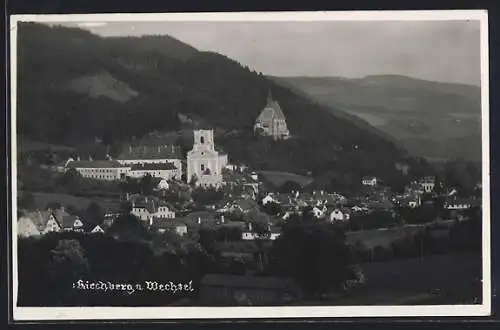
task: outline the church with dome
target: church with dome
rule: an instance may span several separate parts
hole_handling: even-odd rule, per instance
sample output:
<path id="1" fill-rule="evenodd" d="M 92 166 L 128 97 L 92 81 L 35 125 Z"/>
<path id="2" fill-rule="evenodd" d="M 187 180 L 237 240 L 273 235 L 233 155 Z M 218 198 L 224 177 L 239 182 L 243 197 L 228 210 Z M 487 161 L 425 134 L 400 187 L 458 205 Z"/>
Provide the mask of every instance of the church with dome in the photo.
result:
<path id="1" fill-rule="evenodd" d="M 271 136 L 274 140 L 287 139 L 290 137 L 290 133 L 287 127 L 286 119 L 284 114 L 278 102 L 272 98 L 271 92 L 269 92 L 266 105 L 256 120 L 254 127 L 254 132 L 266 136 Z"/>

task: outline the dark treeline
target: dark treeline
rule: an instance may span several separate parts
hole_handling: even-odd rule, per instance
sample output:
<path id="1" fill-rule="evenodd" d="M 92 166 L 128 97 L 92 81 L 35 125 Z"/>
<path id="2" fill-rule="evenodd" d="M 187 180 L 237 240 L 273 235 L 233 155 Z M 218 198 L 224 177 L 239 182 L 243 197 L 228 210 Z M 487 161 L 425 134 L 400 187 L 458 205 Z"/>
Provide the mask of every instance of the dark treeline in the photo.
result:
<path id="1" fill-rule="evenodd" d="M 182 237 L 168 231 L 162 234 L 148 231 L 137 218 L 124 212 L 113 224 L 105 234 L 87 234 L 67 232 L 51 233 L 39 238 L 18 238 L 19 306 L 137 306 L 168 305 L 187 298 L 194 305 L 200 290 L 200 281 L 206 273 L 244 274 L 250 270 L 258 276 L 269 275 L 295 279 L 306 296 L 318 297 L 325 293 L 341 290 L 344 282 L 356 276 L 352 267 L 351 256 L 345 242 L 345 236 L 340 228 L 315 221 L 306 216 L 285 226 L 282 235 L 274 242 L 259 239 L 253 242 L 241 242 L 241 229 L 220 227 L 219 229 L 201 228 Z M 170 294 L 147 291 L 128 293 L 79 290 L 73 286 L 79 280 L 94 282 L 98 281 L 120 283 L 143 283 L 147 281 L 193 282 L 193 291 L 186 294 Z M 252 256 L 250 261 L 240 257 L 223 257 L 219 246 L 221 244 L 246 245 L 244 250 Z"/>
<path id="2" fill-rule="evenodd" d="M 420 229 L 415 234 L 409 234 L 391 243 L 390 246 L 376 246 L 373 248 L 368 248 L 360 242 L 354 245 L 352 249 L 354 260 L 361 263 L 383 261 L 388 261 L 396 259 L 421 258 L 437 254 L 448 253 L 474 252 L 480 254 L 482 250 L 482 229 L 481 218 L 474 217 L 469 220 L 458 222 L 458 221 L 449 227 L 436 228 L 431 226 Z"/>

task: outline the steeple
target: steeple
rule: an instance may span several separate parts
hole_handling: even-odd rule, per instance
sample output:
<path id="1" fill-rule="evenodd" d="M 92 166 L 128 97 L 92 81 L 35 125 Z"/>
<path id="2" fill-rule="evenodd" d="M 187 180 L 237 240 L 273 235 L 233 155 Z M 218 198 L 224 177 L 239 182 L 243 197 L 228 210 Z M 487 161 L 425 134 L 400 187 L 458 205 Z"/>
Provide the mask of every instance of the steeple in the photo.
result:
<path id="1" fill-rule="evenodd" d="M 273 100 L 272 95 L 270 87 L 268 90 L 267 103 L 268 106 L 272 105 Z"/>

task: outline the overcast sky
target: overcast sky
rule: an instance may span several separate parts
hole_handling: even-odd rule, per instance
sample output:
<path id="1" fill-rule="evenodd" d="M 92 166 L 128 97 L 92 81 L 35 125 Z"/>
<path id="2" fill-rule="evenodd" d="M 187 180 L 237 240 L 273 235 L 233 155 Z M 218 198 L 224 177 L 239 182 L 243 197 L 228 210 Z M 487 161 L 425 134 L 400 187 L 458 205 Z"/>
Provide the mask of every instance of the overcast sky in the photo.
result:
<path id="1" fill-rule="evenodd" d="M 480 85 L 480 32 L 479 21 L 353 21 L 322 22 L 145 22 L 81 23 L 77 25 L 103 36 L 134 36 L 150 34 L 168 34 L 201 50 L 218 52 L 265 74 L 281 76 L 327 76 L 360 77 L 376 74 L 399 74 L 423 79 Z"/>

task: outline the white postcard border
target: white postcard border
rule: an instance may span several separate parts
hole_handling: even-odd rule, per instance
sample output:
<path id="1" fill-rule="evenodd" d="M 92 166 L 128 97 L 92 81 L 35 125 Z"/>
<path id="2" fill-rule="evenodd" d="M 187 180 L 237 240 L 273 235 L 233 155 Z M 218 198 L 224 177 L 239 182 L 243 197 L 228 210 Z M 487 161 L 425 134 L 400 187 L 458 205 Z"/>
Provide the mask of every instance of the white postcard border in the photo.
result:
<path id="1" fill-rule="evenodd" d="M 12 190 L 12 255 L 13 313 L 14 321 L 93 320 L 190 319 L 231 319 L 318 318 L 345 317 L 426 317 L 469 316 L 488 316 L 491 312 L 491 264 L 490 241 L 490 204 L 489 83 L 488 20 L 487 10 L 440 10 L 436 11 L 374 11 L 296 12 L 182 13 L 156 14 L 67 14 L 45 15 L 11 15 L 10 33 L 11 47 L 10 57 L 11 69 L 11 160 Z M 165 21 L 212 21 L 216 22 L 247 21 L 268 21 L 276 22 L 295 21 L 299 22 L 318 21 L 424 21 L 459 20 L 479 20 L 481 27 L 481 81 L 483 165 L 482 169 L 483 207 L 483 303 L 479 305 L 413 306 L 339 306 L 275 307 L 64 307 L 17 307 L 18 280 L 17 275 L 17 179 L 16 106 L 17 84 L 17 43 L 17 23 L 23 21 L 60 23 L 67 22 L 126 22 Z"/>

